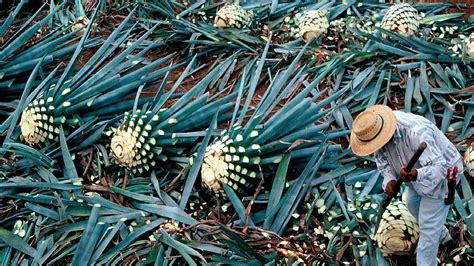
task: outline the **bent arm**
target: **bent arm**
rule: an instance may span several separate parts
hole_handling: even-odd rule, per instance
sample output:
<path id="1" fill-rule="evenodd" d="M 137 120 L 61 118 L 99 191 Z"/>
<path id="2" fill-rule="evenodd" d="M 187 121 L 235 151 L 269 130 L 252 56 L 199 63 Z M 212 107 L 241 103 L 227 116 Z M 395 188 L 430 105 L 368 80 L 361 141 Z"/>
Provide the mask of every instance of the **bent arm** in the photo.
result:
<path id="1" fill-rule="evenodd" d="M 426 142 L 427 148 L 420 158 L 419 161 L 420 168 L 417 169 L 417 180 L 413 182 L 419 187 L 427 194 L 431 193 L 445 178 L 448 166 L 446 161 L 441 150 L 436 142 L 434 134 L 438 133 L 431 130 L 426 130 L 421 133 L 412 135 L 412 145 L 417 148 L 422 141 Z"/>

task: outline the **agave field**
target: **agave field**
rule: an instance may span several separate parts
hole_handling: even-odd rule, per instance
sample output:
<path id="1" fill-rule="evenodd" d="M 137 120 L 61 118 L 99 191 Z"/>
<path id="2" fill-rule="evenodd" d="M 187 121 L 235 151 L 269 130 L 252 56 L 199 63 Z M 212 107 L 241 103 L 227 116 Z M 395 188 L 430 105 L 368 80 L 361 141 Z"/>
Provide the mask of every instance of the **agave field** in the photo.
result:
<path id="1" fill-rule="evenodd" d="M 419 228 L 403 202 L 403 193 L 386 209 L 378 232 L 374 232 L 376 216 L 384 196 L 382 180 L 372 157 L 356 157 L 347 145 L 354 116 L 369 106 L 379 104 L 424 116 L 436 124 L 464 155 L 465 169 L 448 216 L 447 226 L 455 237 L 457 249 L 439 251 L 438 258 L 442 265 L 474 265 L 473 141 L 474 127 L 474 17 L 464 13 L 464 5 L 444 3 L 384 4 L 377 1 L 242 1 L 238 3 L 222 1 L 95 0 L 35 1 L 0 1 L 0 265 L 180 265 L 184 264 L 303 265 L 380 265 L 413 264 Z"/>

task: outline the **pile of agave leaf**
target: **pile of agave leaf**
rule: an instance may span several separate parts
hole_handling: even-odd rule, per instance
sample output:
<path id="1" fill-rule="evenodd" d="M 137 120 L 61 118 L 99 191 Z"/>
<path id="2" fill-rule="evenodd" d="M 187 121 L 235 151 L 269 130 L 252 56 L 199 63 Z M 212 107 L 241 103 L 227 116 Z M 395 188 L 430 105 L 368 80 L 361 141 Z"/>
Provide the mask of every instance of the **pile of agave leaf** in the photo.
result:
<path id="1" fill-rule="evenodd" d="M 0 13 L 0 265 L 26 265 L 61 264 L 84 265 L 107 264 L 162 265 L 174 264 L 247 264 L 386 265 L 411 262 L 414 256 L 384 256 L 373 236 L 375 217 L 383 196 L 381 185 L 383 177 L 377 172 L 372 158 L 354 156 L 347 144 L 354 116 L 369 106 L 382 104 L 424 116 L 434 122 L 463 154 L 472 142 L 474 130 L 474 59 L 468 51 L 474 29 L 460 5 L 441 3 L 413 5 L 421 16 L 418 32 L 409 37 L 381 29 L 379 24 L 390 5 L 372 1 L 241 1 L 238 16 L 249 16 L 240 28 L 215 25 L 225 1 L 79 1 L 34 1 L 20 0 Z M 462 177 L 448 219 L 448 225 L 455 232 L 458 248 L 449 253 L 440 249 L 440 262 L 472 264 L 474 253 L 474 204 L 471 176 Z M 307 41 L 294 35 L 294 20 L 307 10 L 325 10 L 329 26 L 325 34 Z"/>

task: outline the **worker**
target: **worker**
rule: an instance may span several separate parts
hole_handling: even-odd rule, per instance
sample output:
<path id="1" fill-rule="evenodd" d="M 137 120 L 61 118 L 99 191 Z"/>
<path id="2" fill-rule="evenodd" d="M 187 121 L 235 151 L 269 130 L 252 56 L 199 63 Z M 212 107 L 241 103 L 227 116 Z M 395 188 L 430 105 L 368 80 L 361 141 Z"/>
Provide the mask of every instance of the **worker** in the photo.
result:
<path id="1" fill-rule="evenodd" d="M 350 143 L 353 153 L 359 156 L 366 156 L 374 154 L 377 169 L 384 178 L 382 186 L 387 194 L 393 196 L 397 194 L 395 183 L 398 177 L 408 185 L 407 206 L 411 214 L 418 220 L 420 235 L 416 253 L 416 261 L 418 266 L 431 266 L 437 264 L 437 253 L 440 245 L 452 245 L 453 241 L 445 224 L 449 208 L 444 199 L 448 196 L 448 189 L 446 176 L 448 168 L 458 167 L 460 173 L 462 173 L 462 157 L 456 148 L 438 128 L 433 123 L 421 116 L 400 111 L 395 111 L 384 105 L 376 105 L 368 108 L 357 116 L 353 123 L 350 139 Z M 407 172 L 404 168 L 422 142 L 426 143 L 427 147 L 412 170 Z"/>

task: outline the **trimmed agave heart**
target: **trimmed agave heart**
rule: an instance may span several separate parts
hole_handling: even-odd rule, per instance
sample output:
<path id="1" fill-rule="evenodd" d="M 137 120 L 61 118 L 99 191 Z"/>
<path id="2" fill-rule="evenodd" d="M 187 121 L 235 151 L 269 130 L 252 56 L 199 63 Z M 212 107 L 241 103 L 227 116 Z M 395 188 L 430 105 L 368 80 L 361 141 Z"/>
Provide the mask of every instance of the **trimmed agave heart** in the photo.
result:
<path id="1" fill-rule="evenodd" d="M 237 28 L 242 28 L 251 24 L 252 19 L 253 15 L 251 11 L 246 11 L 240 6 L 236 4 L 230 4 L 226 3 L 216 14 L 215 19 L 215 26 L 222 28 L 232 27 Z"/>
<path id="2" fill-rule="evenodd" d="M 20 122 L 21 133 L 20 137 L 30 145 L 35 145 L 41 143 L 46 143 L 46 141 L 56 141 L 59 135 L 59 131 L 58 124 L 65 122 L 65 117 L 55 118 L 53 114 L 55 107 L 49 104 L 53 101 L 52 96 L 47 99 L 36 99 L 28 105 L 28 107 L 23 111 Z"/>
<path id="3" fill-rule="evenodd" d="M 465 168 L 468 174 L 472 177 L 474 177 L 474 143 L 471 143 L 471 144 L 465 152 L 464 155 L 464 162 Z"/>
<path id="4" fill-rule="evenodd" d="M 396 201 L 387 207 L 383 215 L 377 232 L 376 233 L 376 239 L 378 246 L 385 255 L 401 255 L 412 254 L 418 242 L 419 232 L 418 224 L 415 218 L 410 213 L 406 205 L 403 201 Z"/>
<path id="5" fill-rule="evenodd" d="M 386 13 L 382 20 L 381 27 L 386 30 L 391 31 L 404 36 L 410 36 L 418 31 L 419 23 L 419 18 L 417 10 L 409 4 L 403 3 L 405 4 L 396 4 L 390 7 Z"/>
<path id="6" fill-rule="evenodd" d="M 225 193 L 220 182 L 227 184 L 235 190 L 239 192 L 252 187 L 257 183 L 256 179 L 258 175 L 258 166 L 261 162 L 260 158 L 257 154 L 260 149 L 259 144 L 253 144 L 247 147 L 243 141 L 243 136 L 240 134 L 231 134 L 240 129 L 240 127 L 234 127 L 232 132 L 223 131 L 220 137 L 207 147 L 201 170 L 202 185 L 217 195 Z M 258 131 L 252 131 L 249 137 L 253 139 L 258 135 Z"/>
<path id="7" fill-rule="evenodd" d="M 466 40 L 467 53 L 469 57 L 474 58 L 474 33 L 470 33 L 472 34 Z"/>
<path id="8" fill-rule="evenodd" d="M 326 33 L 329 27 L 329 23 L 328 18 L 329 12 L 324 9 L 320 10 L 306 10 L 302 15 L 299 20 L 299 36 L 303 38 L 305 41 L 309 41 L 314 38 L 316 38 Z"/>

